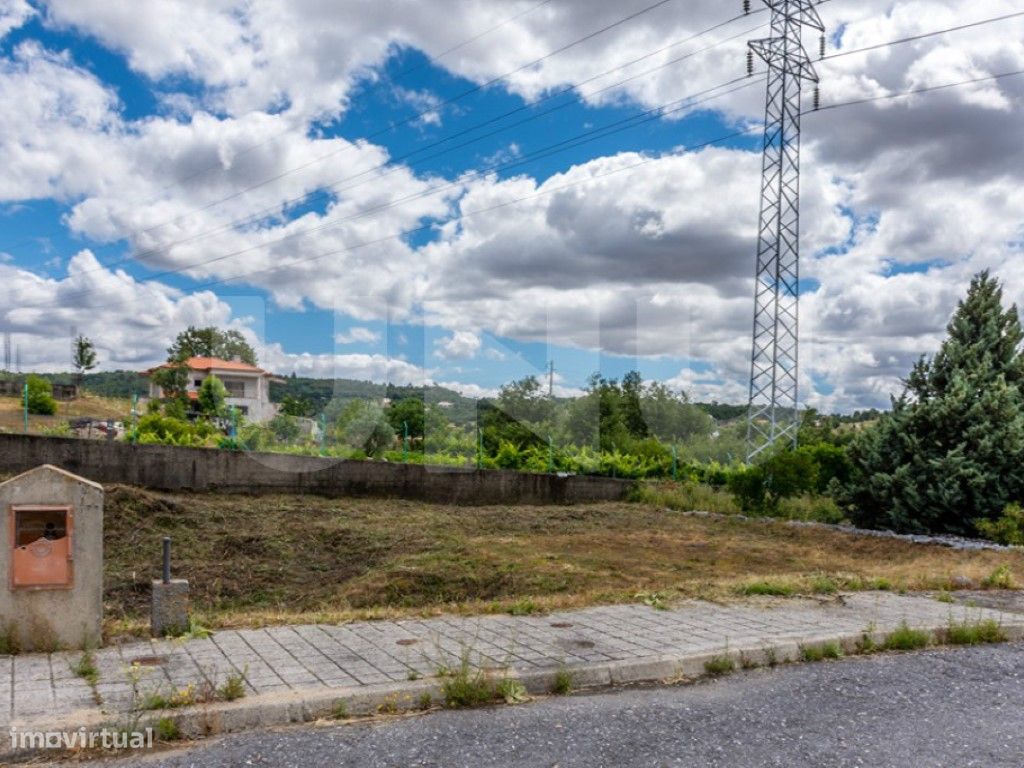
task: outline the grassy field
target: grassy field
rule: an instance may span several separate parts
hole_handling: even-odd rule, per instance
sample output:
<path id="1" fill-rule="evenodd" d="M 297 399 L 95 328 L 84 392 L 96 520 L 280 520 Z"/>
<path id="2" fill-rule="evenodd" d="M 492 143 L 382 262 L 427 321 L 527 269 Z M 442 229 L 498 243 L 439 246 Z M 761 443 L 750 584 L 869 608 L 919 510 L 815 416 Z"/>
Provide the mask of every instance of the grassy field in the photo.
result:
<path id="1" fill-rule="evenodd" d="M 943 589 L 960 576 L 980 584 L 1001 565 L 1024 579 L 1024 553 L 965 552 L 811 529 L 794 529 L 777 522 L 691 518 L 652 504 L 616 503 L 569 507 L 451 507 L 395 500 L 329 499 L 285 496 L 169 495 L 116 486 L 108 490 L 106 518 L 106 598 L 108 635 L 143 634 L 147 628 L 149 583 L 159 572 L 161 536 L 174 538 L 174 575 L 191 580 L 193 607 L 199 623 L 212 628 L 298 621 L 310 622 L 442 613 L 531 612 L 604 603 L 643 601 L 657 606 L 676 597 L 734 599 L 745 594 L 829 593 L 838 589 Z"/>
<path id="2" fill-rule="evenodd" d="M 113 419 L 124 421 L 129 418 L 132 403 L 128 400 L 101 397 L 86 393 L 74 401 L 58 402 L 57 414 L 51 416 L 29 415 L 29 431 L 36 435 L 63 425 L 70 419 L 85 417 L 100 419 Z M 20 398 L 0 397 L 0 431 L 23 432 L 23 406 Z"/>

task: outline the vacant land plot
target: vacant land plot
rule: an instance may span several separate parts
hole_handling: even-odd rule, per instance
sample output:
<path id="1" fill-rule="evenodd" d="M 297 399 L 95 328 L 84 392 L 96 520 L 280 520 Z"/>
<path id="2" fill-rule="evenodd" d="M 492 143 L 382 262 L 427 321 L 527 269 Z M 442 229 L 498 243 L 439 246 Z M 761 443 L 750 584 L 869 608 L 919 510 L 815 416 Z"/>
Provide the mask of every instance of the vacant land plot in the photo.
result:
<path id="1" fill-rule="evenodd" d="M 37 434 L 65 425 L 70 419 L 86 417 L 103 420 L 110 419 L 125 421 L 129 418 L 131 407 L 130 400 L 106 398 L 85 393 L 74 401 L 58 402 L 56 415 L 46 416 L 29 414 L 29 433 Z M 24 428 L 23 404 L 21 398 L 7 397 L 0 397 L 0 431 L 21 432 Z"/>
<path id="2" fill-rule="evenodd" d="M 453 612 L 530 611 L 601 603 L 643 600 L 655 605 L 678 595 L 722 599 L 749 593 L 831 592 L 837 589 L 940 589 L 970 580 L 978 585 L 1001 565 L 1024 578 L 1024 555 L 1018 553 L 966 552 L 811 529 L 796 529 L 772 522 L 693 518 L 649 505 L 621 503 L 566 507 L 454 507 L 393 500 L 159 494 L 116 486 L 107 490 L 106 541 L 108 629 L 112 635 L 145 631 L 150 580 L 159 574 L 161 536 L 173 537 L 175 575 L 191 579 L 194 609 L 200 622 L 209 627 Z"/>

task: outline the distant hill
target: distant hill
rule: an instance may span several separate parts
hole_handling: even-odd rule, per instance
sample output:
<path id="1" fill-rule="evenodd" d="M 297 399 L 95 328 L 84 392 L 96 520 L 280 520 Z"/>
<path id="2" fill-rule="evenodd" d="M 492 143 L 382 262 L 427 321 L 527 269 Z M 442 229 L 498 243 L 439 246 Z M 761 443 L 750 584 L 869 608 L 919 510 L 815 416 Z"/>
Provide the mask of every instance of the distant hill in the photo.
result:
<path id="1" fill-rule="evenodd" d="M 352 400 L 381 399 L 387 397 L 394 401 L 410 397 L 425 398 L 427 403 L 451 403 L 444 411 L 451 422 L 461 425 L 475 424 L 478 401 L 445 387 L 433 386 L 426 388 L 411 386 L 386 385 L 365 381 L 346 379 L 319 379 L 289 376 L 283 383 L 271 383 L 271 401 L 280 402 L 287 396 L 304 399 L 312 403 L 314 412 L 321 413 L 333 399 L 342 407 Z M 148 391 L 148 380 L 136 371 L 113 371 L 86 374 L 85 389 L 99 396 L 111 398 L 130 398 L 132 394 L 146 395 Z M 721 423 L 746 418 L 748 406 L 714 402 L 693 404 Z M 882 414 L 877 409 L 838 416 L 841 423 L 861 423 L 876 419 Z M 39 374 L 56 383 L 73 383 L 75 375 L 71 373 Z M 0 378 L 10 378 L 12 374 L 0 371 Z"/>

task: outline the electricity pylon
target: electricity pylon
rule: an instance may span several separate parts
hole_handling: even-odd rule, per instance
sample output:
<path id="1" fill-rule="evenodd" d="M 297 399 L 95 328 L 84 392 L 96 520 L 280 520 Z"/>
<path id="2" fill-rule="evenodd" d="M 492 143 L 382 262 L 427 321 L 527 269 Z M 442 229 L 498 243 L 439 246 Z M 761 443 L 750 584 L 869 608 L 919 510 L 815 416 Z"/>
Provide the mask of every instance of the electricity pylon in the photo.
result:
<path id="1" fill-rule="evenodd" d="M 804 26 L 824 32 L 824 26 L 811 0 L 763 0 L 771 12 L 771 37 L 750 42 L 747 71 L 752 74 L 754 54 L 764 60 L 768 68 L 760 210 L 756 267 L 755 303 L 748 420 L 747 457 L 749 462 L 776 444 L 791 442 L 795 447 L 799 423 L 798 399 L 799 281 L 799 205 L 801 96 L 804 82 L 818 83 L 818 76 L 801 39 Z"/>

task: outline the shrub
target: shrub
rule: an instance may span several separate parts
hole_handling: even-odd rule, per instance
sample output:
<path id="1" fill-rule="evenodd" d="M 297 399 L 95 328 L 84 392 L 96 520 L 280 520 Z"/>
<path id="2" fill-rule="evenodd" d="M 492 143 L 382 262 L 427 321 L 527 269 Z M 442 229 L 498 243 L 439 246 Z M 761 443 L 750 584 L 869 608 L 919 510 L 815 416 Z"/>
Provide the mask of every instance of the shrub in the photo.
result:
<path id="1" fill-rule="evenodd" d="M 904 621 L 898 628 L 888 635 L 883 646 L 887 650 L 893 650 L 902 651 L 915 650 L 927 647 L 930 638 L 928 633 L 922 630 L 913 629 Z"/>
<path id="2" fill-rule="evenodd" d="M 38 376 L 30 375 L 27 379 L 26 385 L 28 390 L 27 399 L 27 405 L 29 413 L 39 415 L 54 415 L 57 410 L 57 404 L 52 395 L 52 386 L 50 382 Z"/>
<path id="3" fill-rule="evenodd" d="M 947 643 L 955 645 L 972 645 L 1004 642 L 1007 638 L 998 622 L 991 619 L 972 623 L 965 621 L 961 623 L 955 623 L 951 621 L 947 629 L 946 638 Z"/>
<path id="4" fill-rule="evenodd" d="M 1008 545 L 1024 546 L 1024 508 L 1018 503 L 1012 503 L 1005 507 L 1000 517 L 994 520 L 982 519 L 975 521 L 975 525 L 981 536 L 999 544 Z"/>
<path id="5" fill-rule="evenodd" d="M 1009 590 L 1015 588 L 1015 583 L 1013 575 L 1008 566 L 1003 565 L 998 567 L 987 577 L 982 582 L 983 587 L 991 589 L 1005 589 Z"/>

